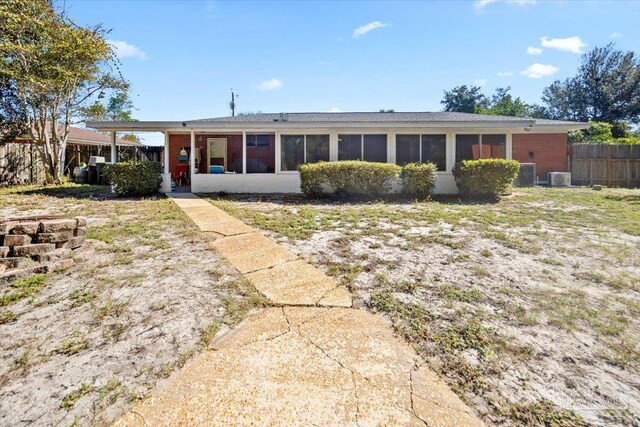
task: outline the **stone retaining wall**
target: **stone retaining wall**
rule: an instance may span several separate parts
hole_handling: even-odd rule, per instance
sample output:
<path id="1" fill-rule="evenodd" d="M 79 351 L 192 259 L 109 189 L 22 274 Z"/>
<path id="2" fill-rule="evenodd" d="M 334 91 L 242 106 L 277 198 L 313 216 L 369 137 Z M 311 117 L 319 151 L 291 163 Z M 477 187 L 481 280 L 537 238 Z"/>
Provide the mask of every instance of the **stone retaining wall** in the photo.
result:
<path id="1" fill-rule="evenodd" d="M 48 218 L 44 219 L 34 218 L 8 219 L 0 220 L 0 275 L 8 270 L 19 269 L 28 258 L 40 263 L 45 263 L 60 260 L 69 256 L 70 251 L 79 248 L 84 242 L 87 231 L 85 218 L 78 217 L 74 218 Z"/>

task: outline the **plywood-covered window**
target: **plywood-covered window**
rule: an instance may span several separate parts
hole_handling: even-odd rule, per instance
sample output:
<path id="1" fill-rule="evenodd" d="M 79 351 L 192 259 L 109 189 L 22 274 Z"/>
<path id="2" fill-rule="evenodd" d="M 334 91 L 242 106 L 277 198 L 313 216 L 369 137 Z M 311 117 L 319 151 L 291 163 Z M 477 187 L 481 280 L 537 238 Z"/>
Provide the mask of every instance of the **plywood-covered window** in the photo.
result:
<path id="1" fill-rule="evenodd" d="M 506 134 L 458 134 L 456 137 L 456 162 L 467 160 L 474 160 L 482 158 L 506 158 Z"/>

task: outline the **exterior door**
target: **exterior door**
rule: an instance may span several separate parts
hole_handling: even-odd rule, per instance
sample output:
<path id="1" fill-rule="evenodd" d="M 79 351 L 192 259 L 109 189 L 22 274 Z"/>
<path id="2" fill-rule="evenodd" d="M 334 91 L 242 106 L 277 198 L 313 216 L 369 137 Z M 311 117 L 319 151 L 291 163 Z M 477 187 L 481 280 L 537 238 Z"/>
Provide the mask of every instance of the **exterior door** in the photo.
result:
<path id="1" fill-rule="evenodd" d="M 207 138 L 207 157 L 208 161 L 207 166 L 208 167 L 207 171 L 209 174 L 210 166 L 223 166 L 225 173 L 227 170 L 227 138 Z"/>

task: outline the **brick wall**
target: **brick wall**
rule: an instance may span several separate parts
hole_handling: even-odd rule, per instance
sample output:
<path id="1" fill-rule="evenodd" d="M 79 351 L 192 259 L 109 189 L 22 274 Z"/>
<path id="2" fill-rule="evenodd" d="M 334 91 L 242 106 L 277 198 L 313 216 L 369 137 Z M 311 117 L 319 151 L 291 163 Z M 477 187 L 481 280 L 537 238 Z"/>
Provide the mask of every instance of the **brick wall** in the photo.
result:
<path id="1" fill-rule="evenodd" d="M 536 174 L 540 180 L 547 180 L 547 172 L 564 172 L 568 171 L 567 155 L 567 135 L 564 133 L 556 134 L 512 134 L 512 158 L 522 163 L 536 163 Z"/>
<path id="2" fill-rule="evenodd" d="M 200 149 L 201 161 L 199 168 L 200 173 L 207 173 L 207 138 L 227 138 L 227 166 L 231 167 L 234 162 L 238 159 L 241 169 L 242 153 L 242 135 L 206 134 L 196 134 L 196 149 Z M 259 159 L 265 163 L 269 168 L 270 173 L 275 171 L 275 135 L 270 135 L 268 147 L 247 147 L 247 159 Z M 179 153 L 183 147 L 188 151 L 190 150 L 190 134 L 170 134 L 169 139 L 169 165 L 171 173 L 173 173 L 178 162 Z M 181 163 L 187 164 L 185 161 Z"/>

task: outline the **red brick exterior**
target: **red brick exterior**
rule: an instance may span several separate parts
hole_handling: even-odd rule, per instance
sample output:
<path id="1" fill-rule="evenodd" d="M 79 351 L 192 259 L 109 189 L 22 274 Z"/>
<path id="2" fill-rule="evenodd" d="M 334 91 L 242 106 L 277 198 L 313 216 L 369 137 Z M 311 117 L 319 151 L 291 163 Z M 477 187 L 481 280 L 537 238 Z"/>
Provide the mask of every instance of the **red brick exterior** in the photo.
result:
<path id="1" fill-rule="evenodd" d="M 556 134 L 512 134 L 512 158 L 522 163 L 536 163 L 536 174 L 540 180 L 547 180 L 547 172 L 564 172 L 568 171 L 568 164 L 567 137 L 566 133 L 560 133 Z"/>
<path id="2" fill-rule="evenodd" d="M 201 162 L 198 168 L 200 173 L 207 173 L 207 138 L 227 138 L 227 167 L 237 160 L 242 160 L 242 135 L 236 134 L 196 134 L 195 148 L 201 150 L 200 153 Z M 179 162 L 178 159 L 180 151 L 184 148 L 190 152 L 190 134 L 169 134 L 169 170 L 173 174 Z M 269 143 L 268 147 L 247 147 L 247 159 L 261 159 L 269 168 L 269 172 L 275 172 L 275 135 L 270 135 Z M 180 162 L 186 165 L 187 162 Z"/>

